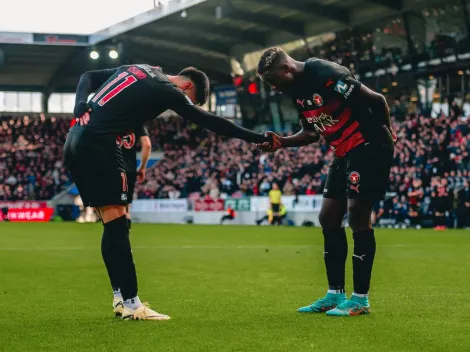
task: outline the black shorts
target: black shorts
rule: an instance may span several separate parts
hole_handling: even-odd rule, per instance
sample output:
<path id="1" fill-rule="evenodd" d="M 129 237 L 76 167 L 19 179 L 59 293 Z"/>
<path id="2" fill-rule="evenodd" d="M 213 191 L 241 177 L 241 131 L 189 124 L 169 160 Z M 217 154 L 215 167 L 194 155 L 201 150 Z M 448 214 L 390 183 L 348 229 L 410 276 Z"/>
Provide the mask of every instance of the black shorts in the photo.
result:
<path id="1" fill-rule="evenodd" d="M 64 148 L 64 163 L 70 172 L 82 199 L 84 206 L 97 207 L 109 205 L 125 205 L 127 202 L 127 177 L 123 165 L 122 156 L 118 147 L 115 142 L 110 141 L 107 143 L 96 141 L 97 139 L 86 135 L 82 127 L 78 126 L 74 126 L 67 136 Z"/>
<path id="2" fill-rule="evenodd" d="M 127 196 L 127 203 L 130 204 L 132 203 L 134 191 L 135 189 L 135 184 L 137 180 L 137 172 L 135 171 L 129 171 L 131 172 L 127 172 L 127 183 L 128 187 Z"/>
<path id="3" fill-rule="evenodd" d="M 343 158 L 335 158 L 329 169 L 324 191 L 323 197 L 340 200 L 347 199 L 366 199 L 375 202 L 384 199 L 388 186 L 390 170 L 393 162 L 393 149 L 390 147 L 379 146 L 370 144 L 362 144 L 351 151 Z"/>
<path id="4" fill-rule="evenodd" d="M 271 207 L 272 212 L 275 213 L 279 213 L 280 209 L 280 204 L 272 204 Z"/>

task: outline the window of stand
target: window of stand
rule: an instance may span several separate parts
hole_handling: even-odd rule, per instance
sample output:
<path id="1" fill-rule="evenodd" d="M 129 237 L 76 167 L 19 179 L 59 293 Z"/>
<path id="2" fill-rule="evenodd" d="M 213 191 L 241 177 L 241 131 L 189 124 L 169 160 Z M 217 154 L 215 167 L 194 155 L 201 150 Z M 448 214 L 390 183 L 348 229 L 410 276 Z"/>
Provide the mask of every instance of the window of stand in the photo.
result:
<path id="1" fill-rule="evenodd" d="M 41 104 L 42 94 L 38 92 L 27 92 L 5 91 L 0 91 L 0 112 L 42 112 Z"/>

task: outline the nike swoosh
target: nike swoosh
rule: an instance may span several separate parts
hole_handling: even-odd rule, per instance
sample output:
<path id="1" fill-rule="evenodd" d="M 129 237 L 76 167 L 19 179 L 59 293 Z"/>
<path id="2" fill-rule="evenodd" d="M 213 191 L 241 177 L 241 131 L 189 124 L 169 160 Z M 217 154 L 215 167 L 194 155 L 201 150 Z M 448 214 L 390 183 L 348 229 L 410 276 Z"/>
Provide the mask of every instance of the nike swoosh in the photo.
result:
<path id="1" fill-rule="evenodd" d="M 367 308 L 362 308 L 360 309 L 359 309 L 355 311 L 353 310 L 355 309 L 351 309 L 349 312 L 349 315 L 352 316 L 360 315 L 360 314 L 364 312 Z"/>

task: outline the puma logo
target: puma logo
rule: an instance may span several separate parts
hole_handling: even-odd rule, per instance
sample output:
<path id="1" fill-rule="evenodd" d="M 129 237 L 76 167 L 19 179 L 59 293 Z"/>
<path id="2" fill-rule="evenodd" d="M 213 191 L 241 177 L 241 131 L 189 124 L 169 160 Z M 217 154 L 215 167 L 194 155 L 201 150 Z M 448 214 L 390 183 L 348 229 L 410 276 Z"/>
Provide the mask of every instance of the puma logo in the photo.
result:
<path id="1" fill-rule="evenodd" d="M 297 99 L 297 103 L 303 107 L 304 109 L 304 105 L 305 99 L 299 100 L 301 99 Z"/>
<path id="2" fill-rule="evenodd" d="M 353 254 L 353 257 L 355 257 L 359 259 L 363 262 L 364 260 L 364 256 L 365 258 L 366 254 L 360 256 L 355 254 Z"/>
<path id="3" fill-rule="evenodd" d="M 356 191 L 358 194 L 359 192 L 359 186 L 361 185 L 353 186 L 355 185 L 350 185 L 350 189 Z"/>
<path id="4" fill-rule="evenodd" d="M 329 87 L 331 85 L 335 83 L 333 81 L 330 77 L 325 85 L 325 87 Z"/>

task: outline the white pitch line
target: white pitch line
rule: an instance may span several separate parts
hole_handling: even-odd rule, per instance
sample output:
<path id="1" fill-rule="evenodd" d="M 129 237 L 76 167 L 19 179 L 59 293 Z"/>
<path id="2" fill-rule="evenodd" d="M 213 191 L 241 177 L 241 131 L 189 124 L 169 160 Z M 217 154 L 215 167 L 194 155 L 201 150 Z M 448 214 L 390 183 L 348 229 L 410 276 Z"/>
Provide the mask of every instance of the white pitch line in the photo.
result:
<path id="1" fill-rule="evenodd" d="M 206 245 L 184 245 L 180 246 L 132 246 L 133 249 L 208 249 L 284 249 L 298 249 L 319 248 L 323 248 L 323 245 L 248 245 L 228 246 Z M 0 247 L 0 251 L 69 251 L 92 250 L 98 250 L 99 244 L 95 247 Z M 456 244 L 403 244 L 379 245 L 376 247 L 381 248 L 420 247 L 466 247 L 470 246 L 470 242 L 468 245 Z M 353 245 L 348 247 L 353 248 Z"/>

